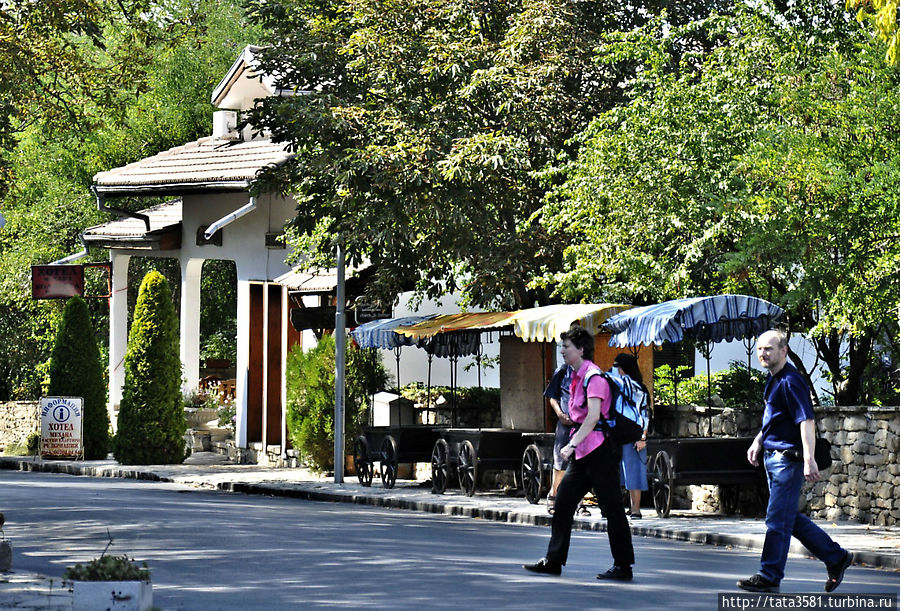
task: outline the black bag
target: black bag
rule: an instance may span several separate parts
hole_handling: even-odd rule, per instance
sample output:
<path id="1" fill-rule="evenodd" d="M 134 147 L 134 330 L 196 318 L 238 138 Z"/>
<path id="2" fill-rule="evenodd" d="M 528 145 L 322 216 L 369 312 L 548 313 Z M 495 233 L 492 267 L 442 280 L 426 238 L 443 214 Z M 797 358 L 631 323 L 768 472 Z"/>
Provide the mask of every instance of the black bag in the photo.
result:
<path id="1" fill-rule="evenodd" d="M 819 471 L 827 469 L 832 465 L 831 446 L 830 442 L 820 437 L 816 437 L 814 457 Z"/>

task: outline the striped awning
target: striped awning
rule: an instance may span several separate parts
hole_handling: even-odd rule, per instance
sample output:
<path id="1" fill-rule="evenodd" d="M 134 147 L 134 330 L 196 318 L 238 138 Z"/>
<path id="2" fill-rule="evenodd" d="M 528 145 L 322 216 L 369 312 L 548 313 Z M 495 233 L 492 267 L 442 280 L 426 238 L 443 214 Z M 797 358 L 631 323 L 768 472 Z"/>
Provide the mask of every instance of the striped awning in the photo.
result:
<path id="1" fill-rule="evenodd" d="M 471 331 L 496 329 L 511 326 L 513 318 L 518 312 L 482 312 L 478 313 L 463 313 L 437 316 L 432 319 L 413 325 L 397 327 L 395 332 L 417 340 L 427 338 L 442 333 L 457 331 Z"/>
<path id="2" fill-rule="evenodd" d="M 603 326 L 612 333 L 609 345 L 619 347 L 649 345 L 680 341 L 685 338 L 716 342 L 756 336 L 769 329 L 785 313 L 782 308 L 763 299 L 742 295 L 721 295 L 715 296 L 680 299 L 632 309 L 610 318 Z"/>
<path id="3" fill-rule="evenodd" d="M 514 334 L 526 341 L 533 341 L 550 342 L 558 340 L 561 333 L 565 331 L 573 324 L 580 324 L 593 334 L 597 333 L 602 323 L 612 316 L 633 306 L 623 304 L 561 304 L 534 308 L 518 311 L 514 317 Z"/>
<path id="4" fill-rule="evenodd" d="M 390 349 L 415 344 L 413 338 L 395 332 L 396 327 L 413 325 L 434 318 L 435 314 L 425 316 L 410 316 L 406 317 L 376 320 L 360 325 L 349 333 L 360 348 L 371 348 Z"/>

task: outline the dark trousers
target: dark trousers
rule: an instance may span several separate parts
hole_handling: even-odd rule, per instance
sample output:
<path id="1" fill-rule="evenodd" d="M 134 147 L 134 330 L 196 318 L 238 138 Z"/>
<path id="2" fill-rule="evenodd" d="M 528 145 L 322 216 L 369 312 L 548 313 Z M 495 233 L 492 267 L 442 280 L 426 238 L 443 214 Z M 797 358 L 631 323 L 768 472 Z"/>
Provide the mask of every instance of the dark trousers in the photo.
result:
<path id="1" fill-rule="evenodd" d="M 568 468 L 558 488 L 551 528 L 551 538 L 546 556 L 548 560 L 566 564 L 574 515 L 579 502 L 592 487 L 602 512 L 607 520 L 607 530 L 611 552 L 616 566 L 627 567 L 635 563 L 630 529 L 621 496 L 619 478 L 619 456 L 612 443 L 607 441 L 586 456 L 577 460 L 570 460 Z"/>

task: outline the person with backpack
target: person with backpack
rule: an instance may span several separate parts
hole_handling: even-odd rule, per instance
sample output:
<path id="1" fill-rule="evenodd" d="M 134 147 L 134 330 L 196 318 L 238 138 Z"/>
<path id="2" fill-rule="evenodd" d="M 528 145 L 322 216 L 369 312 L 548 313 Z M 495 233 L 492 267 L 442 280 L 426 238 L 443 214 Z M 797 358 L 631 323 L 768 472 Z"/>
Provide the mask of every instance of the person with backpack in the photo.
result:
<path id="1" fill-rule="evenodd" d="M 541 574 L 560 575 L 562 566 L 566 564 L 574 515 L 579 502 L 589 490 L 593 489 L 600 507 L 607 520 L 607 532 L 614 565 L 605 572 L 597 575 L 598 579 L 630 581 L 633 577 L 634 554 L 630 530 L 620 495 L 618 472 L 620 449 L 608 433 L 597 428 L 598 423 L 612 416 L 612 391 L 606 377 L 599 375 L 599 367 L 592 362 L 594 351 L 594 338 L 585 328 L 575 325 L 561 335 L 563 358 L 574 370 L 570 387 L 569 416 L 575 424 L 569 442 L 561 451 L 563 457 L 569 460 L 569 465 L 558 489 L 556 503 L 551 524 L 551 536 L 545 557 L 533 564 L 522 565 L 526 570 Z"/>
<path id="2" fill-rule="evenodd" d="M 647 468 L 647 457 L 646 442 L 649 423 L 649 413 L 648 409 L 649 393 L 643 382 L 643 378 L 639 368 L 637 359 L 633 354 L 621 353 L 616 356 L 613 365 L 613 370 L 618 370 L 618 375 L 630 378 L 639 388 L 639 392 L 635 392 L 635 402 L 641 416 L 642 433 L 640 439 L 632 443 L 622 444 L 622 459 L 620 463 L 620 482 L 629 493 L 630 508 L 627 514 L 633 519 L 641 519 L 642 515 L 640 507 L 641 493 L 648 489 Z"/>
<path id="3" fill-rule="evenodd" d="M 552 514 L 555 510 L 555 502 L 558 487 L 568 466 L 568 460 L 563 458 L 561 454 L 562 449 L 569 443 L 573 423 L 569 417 L 569 404 L 571 380 L 573 372 L 571 365 L 563 363 L 555 371 L 544 393 L 557 417 L 553 453 L 553 473 L 550 490 L 547 497 L 547 505 L 548 513 Z M 582 502 L 577 509 L 577 514 L 583 516 L 591 515 Z"/>
<path id="4" fill-rule="evenodd" d="M 765 522 L 766 532 L 758 574 L 736 582 L 739 588 L 753 592 L 779 592 L 792 537 L 796 538 L 826 566 L 827 578 L 824 587 L 825 592 L 831 592 L 841 584 L 846 570 L 853 563 L 853 554 L 840 546 L 807 516 L 799 511 L 799 500 L 804 481 L 816 482 L 821 477 L 815 456 L 816 436 L 815 419 L 808 385 L 795 367 L 787 361 L 788 344 L 784 332 L 774 330 L 763 333 L 757 340 L 757 354 L 762 367 L 768 371 L 764 392 L 765 405 L 761 429 L 747 451 L 747 460 L 755 467 L 763 459 L 769 491 Z"/>

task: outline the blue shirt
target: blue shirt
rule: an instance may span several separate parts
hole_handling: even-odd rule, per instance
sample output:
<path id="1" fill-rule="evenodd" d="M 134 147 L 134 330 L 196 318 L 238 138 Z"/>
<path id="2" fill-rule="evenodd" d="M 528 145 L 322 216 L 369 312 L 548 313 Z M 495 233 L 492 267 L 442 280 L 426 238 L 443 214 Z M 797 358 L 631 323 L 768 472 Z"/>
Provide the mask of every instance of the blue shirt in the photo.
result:
<path id="1" fill-rule="evenodd" d="M 764 449 L 772 450 L 803 449 L 799 424 L 806 420 L 814 419 L 814 414 L 809 389 L 804 379 L 794 366 L 786 362 L 784 366 L 776 375 L 769 375 L 764 389 L 765 407 L 763 416 L 761 441 Z"/>
<path id="2" fill-rule="evenodd" d="M 571 367 L 564 363 L 554 373 L 543 395 L 545 398 L 558 400 L 562 413 L 568 415 L 569 411 L 570 387 L 573 370 Z"/>

